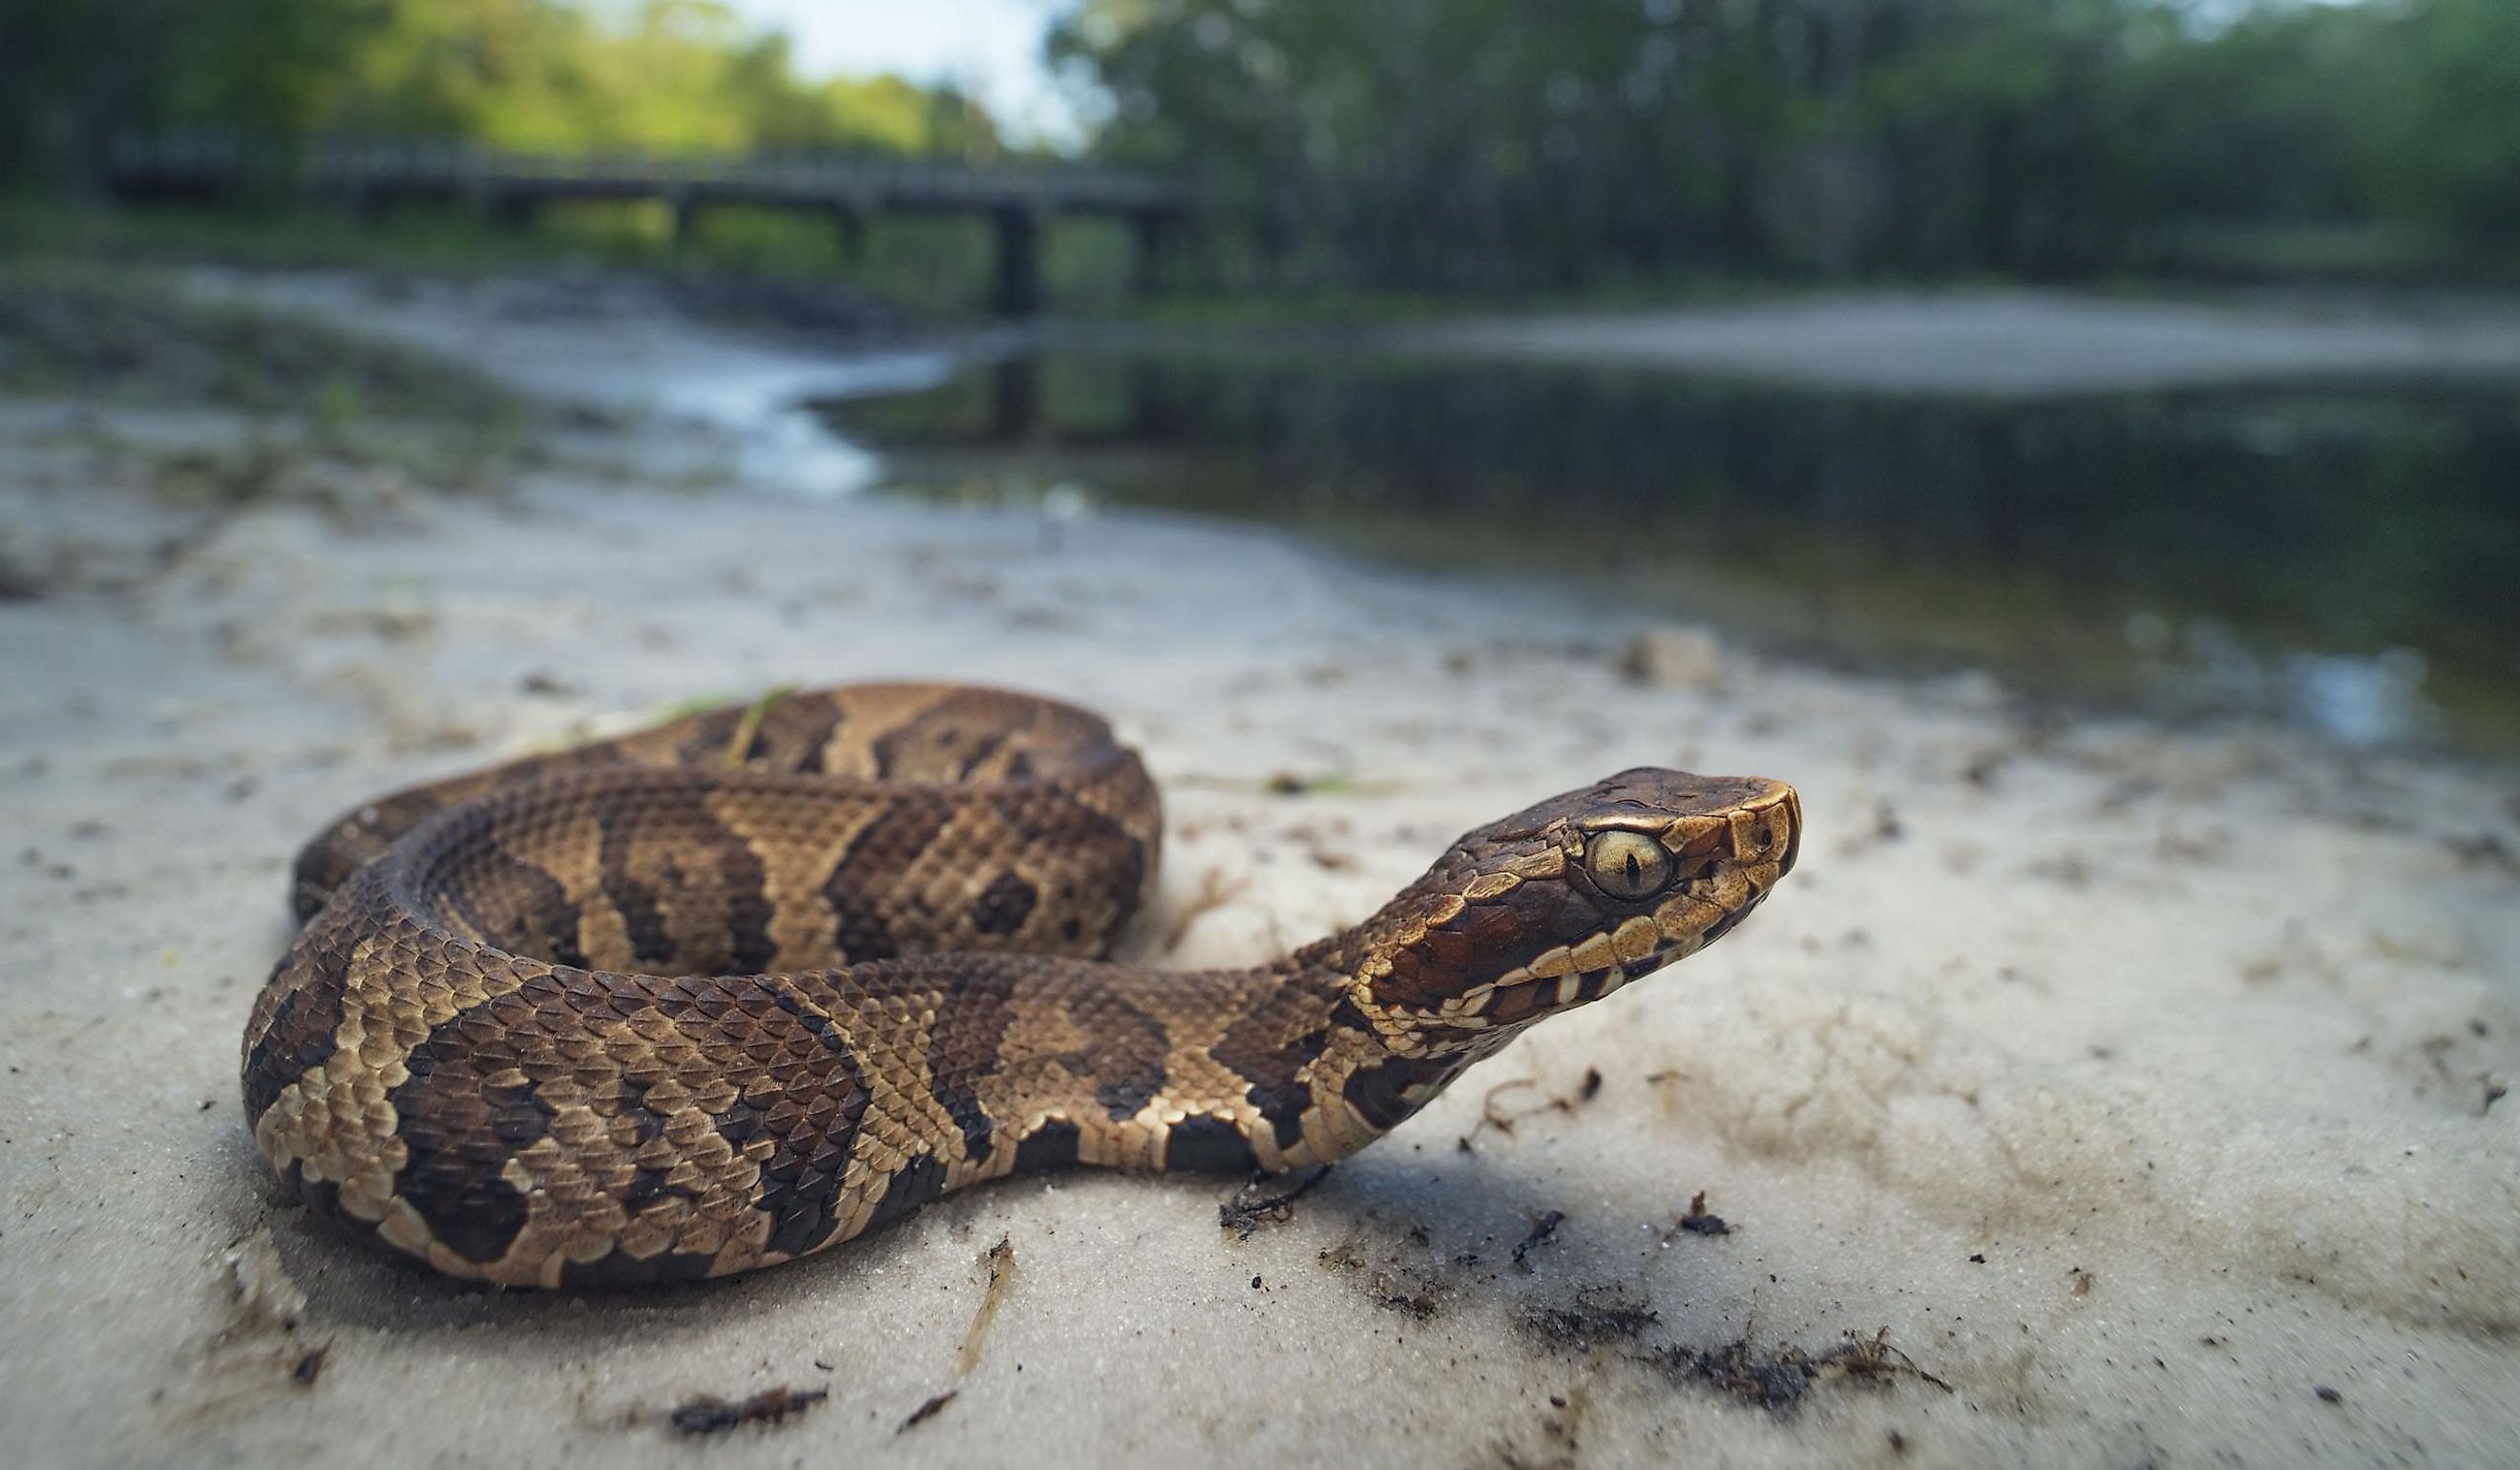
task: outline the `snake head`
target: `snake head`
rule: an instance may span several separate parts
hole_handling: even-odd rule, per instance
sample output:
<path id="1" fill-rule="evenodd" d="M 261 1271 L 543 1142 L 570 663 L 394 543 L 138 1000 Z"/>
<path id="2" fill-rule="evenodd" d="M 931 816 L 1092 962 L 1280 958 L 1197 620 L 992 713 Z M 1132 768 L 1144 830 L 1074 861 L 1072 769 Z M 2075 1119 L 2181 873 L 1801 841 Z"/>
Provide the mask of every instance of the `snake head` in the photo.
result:
<path id="1" fill-rule="evenodd" d="M 1640 767 L 1558 796 L 1465 835 L 1431 870 L 1350 937 L 1351 998 L 1394 1049 L 1408 1055 L 1489 1050 L 1532 1020 L 1601 998 L 1640 976 L 1702 948 L 1736 926 L 1795 864 L 1802 827 L 1798 796 L 1788 784 L 1768 779 L 1709 777 Z"/>

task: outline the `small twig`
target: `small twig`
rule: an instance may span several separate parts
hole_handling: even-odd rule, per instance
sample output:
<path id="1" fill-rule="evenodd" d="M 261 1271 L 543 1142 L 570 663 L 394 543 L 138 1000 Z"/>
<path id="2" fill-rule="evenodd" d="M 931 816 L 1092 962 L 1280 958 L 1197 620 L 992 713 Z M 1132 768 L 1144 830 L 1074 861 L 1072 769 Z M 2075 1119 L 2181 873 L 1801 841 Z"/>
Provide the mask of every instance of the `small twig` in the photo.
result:
<path id="1" fill-rule="evenodd" d="M 1512 1090 L 1540 1086 L 1537 1077 L 1522 1077 L 1500 1083 L 1488 1089 L 1481 1098 L 1481 1116 L 1468 1133 L 1457 1137 L 1457 1145 L 1462 1152 L 1471 1151 L 1473 1142 L 1483 1131 L 1491 1127 L 1510 1136 L 1515 1123 L 1531 1113 L 1511 1114 L 1501 1113 L 1496 1106 L 1498 1096 Z"/>
<path id="2" fill-rule="evenodd" d="M 958 1359 L 958 1376 L 967 1376 L 978 1365 L 985 1337 L 996 1315 L 1014 1270 L 1015 1258 L 1010 1237 L 1003 1237 L 981 1257 L 989 1271 L 983 1297 L 966 1333 Z"/>
<path id="3" fill-rule="evenodd" d="M 1836 1368 L 1858 1378 L 1905 1373 L 1950 1393 L 1955 1391 L 1950 1383 L 1918 1366 L 1911 1356 L 1888 1341 L 1888 1328 L 1884 1326 L 1868 1341 L 1849 1335 L 1840 1346 L 1818 1356 L 1812 1362 L 1816 1368 Z"/>
<path id="4" fill-rule="evenodd" d="M 1481 1133 L 1490 1128 L 1510 1137 L 1519 1122 L 1546 1112 L 1572 1113 L 1577 1107 L 1594 1099 L 1600 1092 L 1604 1080 L 1598 1068 L 1589 1068 L 1575 1096 L 1553 1096 L 1543 1102 L 1518 1112 L 1507 1113 L 1497 1108 L 1496 1097 L 1514 1089 L 1542 1086 L 1538 1077 L 1512 1079 L 1490 1088 L 1482 1097 L 1480 1118 L 1468 1134 L 1457 1136 L 1457 1148 L 1464 1153 L 1474 1151 L 1473 1144 Z"/>
<path id="5" fill-rule="evenodd" d="M 1292 1206 L 1321 1183 L 1331 1171 L 1333 1165 L 1321 1166 L 1290 1189 L 1273 1196 L 1249 1197 L 1250 1188 L 1271 1177 L 1257 1174 L 1239 1189 L 1234 1199 L 1219 1207 L 1220 1226 L 1235 1232 L 1238 1240 L 1249 1238 L 1261 1224 L 1282 1224 L 1293 1218 Z"/>
<path id="6" fill-rule="evenodd" d="M 670 1424 L 675 1431 L 687 1435 L 718 1434 L 748 1423 L 776 1423 L 790 1414 L 800 1412 L 828 1399 L 828 1390 L 798 1390 L 782 1387 L 763 1391 L 740 1402 L 731 1402 L 711 1396 L 696 1399 L 671 1411 Z"/>
<path id="7" fill-rule="evenodd" d="M 1220 869 L 1210 868 L 1202 873 L 1199 889 L 1174 917 L 1164 936 L 1162 952 L 1168 955 L 1179 947 L 1195 921 L 1204 914 L 1230 903 L 1247 889 L 1250 880 L 1246 874 L 1227 882 Z"/>
<path id="8" fill-rule="evenodd" d="M 936 1415 L 959 1395 L 959 1389 L 948 1389 L 927 1399 L 903 1420 L 896 1430 L 896 1434 L 905 1433 Z"/>

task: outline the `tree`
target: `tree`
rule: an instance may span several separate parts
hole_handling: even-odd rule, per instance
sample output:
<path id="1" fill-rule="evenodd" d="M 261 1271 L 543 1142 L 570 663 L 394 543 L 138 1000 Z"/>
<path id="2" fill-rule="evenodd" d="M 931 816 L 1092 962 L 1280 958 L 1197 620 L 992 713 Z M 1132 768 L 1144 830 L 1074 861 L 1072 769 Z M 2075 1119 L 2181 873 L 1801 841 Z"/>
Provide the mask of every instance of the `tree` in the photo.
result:
<path id="1" fill-rule="evenodd" d="M 1186 170 L 1242 213 L 1269 267 L 1346 285 L 1436 287 L 1569 284 L 1679 266 L 2074 275 L 2144 262 L 2163 239 L 2191 224 L 2410 224 L 2465 248 L 2510 248 L 2520 234 L 2520 0 L 2376 0 L 2350 6 L 2266 0 L 2216 25 L 2176 0 L 1088 0 L 1053 36 L 1053 58 L 1098 84 L 1113 105 L 1102 150 Z"/>

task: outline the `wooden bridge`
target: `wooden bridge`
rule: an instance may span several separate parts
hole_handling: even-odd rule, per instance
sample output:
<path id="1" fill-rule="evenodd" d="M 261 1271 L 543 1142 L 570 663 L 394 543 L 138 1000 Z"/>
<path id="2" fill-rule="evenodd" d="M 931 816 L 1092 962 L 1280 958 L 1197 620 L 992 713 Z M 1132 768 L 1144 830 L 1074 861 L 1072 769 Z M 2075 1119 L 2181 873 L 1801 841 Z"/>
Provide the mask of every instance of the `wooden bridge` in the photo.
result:
<path id="1" fill-rule="evenodd" d="M 1179 181 L 1158 175 L 1082 165 L 980 166 L 957 160 L 873 156 L 725 158 L 624 155 L 562 157 L 504 153 L 431 142 L 324 141 L 288 155 L 228 137 L 200 136 L 126 140 L 114 151 L 109 183 L 118 196 L 135 199 L 215 199 L 257 188 L 277 188 L 369 212 L 409 200 L 469 203 L 505 222 L 527 223 L 544 203 L 567 200 L 661 200 L 672 208 L 677 240 L 688 239 L 699 214 L 712 207 L 740 205 L 819 212 L 832 218 L 852 253 L 869 218 L 878 213 L 980 215 L 992 221 L 995 240 L 993 309 L 1008 316 L 1031 315 L 1043 307 L 1041 238 L 1050 221 L 1068 216 L 1117 218 L 1132 227 L 1136 249 L 1135 283 L 1144 293 L 1159 288 L 1166 252 L 1192 214 L 1191 192 Z"/>

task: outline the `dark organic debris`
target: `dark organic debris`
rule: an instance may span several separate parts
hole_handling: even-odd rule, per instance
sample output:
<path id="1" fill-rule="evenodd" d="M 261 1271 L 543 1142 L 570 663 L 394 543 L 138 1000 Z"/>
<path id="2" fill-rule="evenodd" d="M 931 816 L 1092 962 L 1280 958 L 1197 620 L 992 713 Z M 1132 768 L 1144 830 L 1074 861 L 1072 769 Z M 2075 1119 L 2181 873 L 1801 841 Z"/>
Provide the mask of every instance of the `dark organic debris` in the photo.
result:
<path id="1" fill-rule="evenodd" d="M 1526 1314 L 1526 1324 L 1553 1344 L 1583 1352 L 1605 1342 L 1632 1340 L 1660 1319 L 1658 1312 L 1614 1286 L 1598 1286 L 1581 1289 L 1570 1305 L 1537 1309 Z"/>
<path id="2" fill-rule="evenodd" d="M 1708 1352 L 1668 1347 L 1655 1356 L 1667 1374 L 1677 1382 L 1691 1379 L 1707 1382 L 1728 1396 L 1782 1415 L 1792 1412 L 1817 1372 L 1810 1359 L 1798 1349 L 1787 1348 L 1772 1359 L 1759 1359 L 1746 1341 L 1736 1341 Z"/>
<path id="3" fill-rule="evenodd" d="M 1324 1249 L 1318 1257 L 1325 1268 L 1343 1274 L 1361 1275 L 1363 1287 L 1375 1306 L 1425 1320 L 1440 1314 L 1446 1290 L 1439 1280 L 1399 1265 L 1397 1254 L 1387 1258 L 1392 1270 L 1376 1269 L 1350 1244 Z"/>
<path id="4" fill-rule="evenodd" d="M 1550 1241 L 1566 1217 L 1563 1212 L 1552 1210 L 1541 1215 L 1525 1237 L 1511 1249 L 1511 1257 L 1515 1265 L 1527 1268 L 1526 1258 L 1531 1251 Z"/>
<path id="5" fill-rule="evenodd" d="M 2498 870 L 2507 876 L 2520 877 L 2520 853 L 2498 833 L 2486 831 L 2469 836 L 2452 836 L 2443 839 L 2444 844 L 2462 867 L 2473 869 L 2488 869 Z"/>
<path id="6" fill-rule="evenodd" d="M 2315 1388 L 2315 1396 L 2324 1403 L 2341 1404 L 2343 1401 L 2342 1393 L 2331 1386 L 2319 1385 Z"/>
<path id="7" fill-rule="evenodd" d="M 669 1419 L 673 1430 L 686 1435 L 720 1434 L 745 1424 L 778 1422 L 792 1414 L 801 1412 L 829 1398 L 826 1390 L 778 1387 L 733 1403 L 710 1395 L 698 1398 L 674 1409 Z"/>
<path id="8" fill-rule="evenodd" d="M 949 1389 L 927 1399 L 908 1415 L 897 1428 L 896 1434 L 905 1433 L 933 1417 L 958 1397 L 960 1389 Z"/>
<path id="9" fill-rule="evenodd" d="M 293 1381 L 300 1386 L 311 1387 L 317 1380 L 325 1364 L 329 1352 L 329 1344 L 311 1349 L 299 1357 L 292 1366 L 291 1375 Z"/>
<path id="10" fill-rule="evenodd" d="M 1683 1230 L 1703 1235 L 1721 1235 L 1731 1233 L 1731 1228 L 1724 1219 L 1709 1212 L 1706 1207 L 1706 1191 L 1700 1190 L 1693 1195 L 1687 1212 L 1677 1222 L 1678 1227 Z"/>
<path id="11" fill-rule="evenodd" d="M 1242 1186 L 1232 1199 L 1219 1207 L 1220 1226 L 1234 1232 L 1238 1240 L 1247 1239 L 1262 1224 L 1279 1225 L 1293 1219 L 1293 1205 L 1328 1177 L 1332 1166 L 1325 1165 L 1317 1169 L 1290 1189 L 1273 1195 L 1256 1195 L 1252 1190 L 1271 1180 L 1272 1176 L 1255 1176 Z"/>
<path id="12" fill-rule="evenodd" d="M 1372 1296 L 1376 1306 L 1425 1320 L 1438 1314 L 1442 1307 L 1432 1289 L 1423 1280 L 1375 1271 L 1372 1279 Z"/>
<path id="13" fill-rule="evenodd" d="M 1746 1338 L 1710 1350 L 1664 1348 L 1652 1356 L 1674 1381 L 1701 1381 L 1743 1403 L 1758 1405 L 1781 1417 L 1795 1412 L 1807 1388 L 1824 1377 L 1841 1377 L 1878 1385 L 1894 1377 L 1912 1377 L 1951 1393 L 1951 1384 L 1917 1367 L 1905 1353 L 1889 1344 L 1885 1327 L 1869 1339 L 1850 1337 L 1836 1347 L 1815 1356 L 1789 1346 L 1762 1359 Z"/>
<path id="14" fill-rule="evenodd" d="M 1581 1087 L 1578 1101 L 1583 1102 L 1590 1102 L 1599 1094 L 1604 1083 L 1604 1077 L 1598 1068 L 1588 1068 Z"/>

